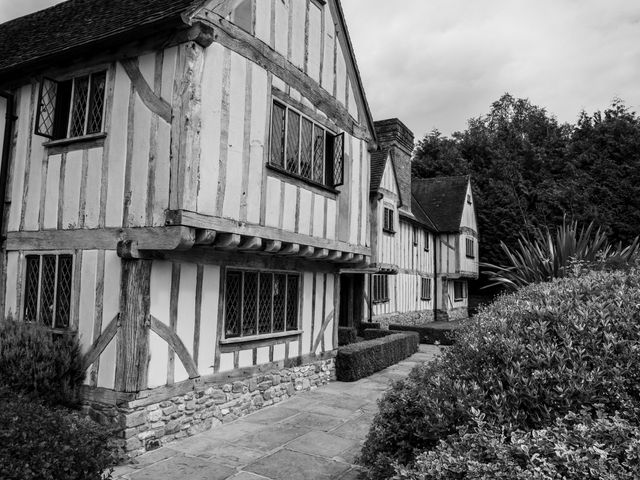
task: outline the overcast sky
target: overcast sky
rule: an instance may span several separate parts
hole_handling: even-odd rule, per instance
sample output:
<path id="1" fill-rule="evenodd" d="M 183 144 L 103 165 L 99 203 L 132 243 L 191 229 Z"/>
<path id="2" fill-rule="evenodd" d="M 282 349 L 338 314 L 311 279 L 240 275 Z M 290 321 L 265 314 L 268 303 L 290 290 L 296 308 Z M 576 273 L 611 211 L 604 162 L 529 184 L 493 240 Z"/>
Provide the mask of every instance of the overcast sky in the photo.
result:
<path id="1" fill-rule="evenodd" d="M 614 97 L 622 98 L 633 110 L 640 111 L 640 0 L 342 0 L 364 85 L 374 119 L 398 117 L 410 127 L 418 139 L 435 127 L 446 134 L 465 128 L 468 119 L 488 112 L 491 103 L 507 91 L 515 96 L 529 98 L 534 104 L 544 107 L 561 121 L 574 122 L 582 108 L 589 112 L 606 108 Z M 0 0 L 0 22 L 58 3 L 54 0 Z"/>

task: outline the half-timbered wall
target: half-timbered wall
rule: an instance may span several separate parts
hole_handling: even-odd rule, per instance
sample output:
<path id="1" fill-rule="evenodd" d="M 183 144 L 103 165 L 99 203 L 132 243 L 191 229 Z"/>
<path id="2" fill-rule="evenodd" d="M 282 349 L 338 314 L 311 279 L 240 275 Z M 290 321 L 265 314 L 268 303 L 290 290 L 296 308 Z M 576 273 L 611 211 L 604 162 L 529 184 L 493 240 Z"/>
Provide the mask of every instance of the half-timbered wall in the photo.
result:
<path id="1" fill-rule="evenodd" d="M 274 265 L 257 258 L 248 263 L 239 259 L 229 262 L 221 255 L 218 259 L 210 259 L 207 264 L 192 263 L 184 261 L 154 261 L 151 274 L 151 316 L 176 333 L 195 363 L 199 375 L 204 376 L 295 358 L 310 354 L 331 351 L 334 347 L 334 299 L 337 275 L 327 270 L 304 270 L 297 263 L 281 261 L 278 270 L 300 274 L 298 324 L 301 333 L 291 336 L 246 342 L 217 343 L 224 339 L 224 294 L 225 268 L 257 268 L 268 272 Z M 183 364 L 166 342 L 152 331 L 150 337 L 149 388 L 168 385 L 188 379 L 189 375 Z"/>
<path id="2" fill-rule="evenodd" d="M 460 274 L 466 276 L 477 277 L 479 273 L 479 256 L 477 224 L 474 206 L 474 201 L 470 183 L 467 189 L 461 223 L 460 247 Z M 467 238 L 473 242 L 473 258 L 467 256 L 466 244 Z"/>

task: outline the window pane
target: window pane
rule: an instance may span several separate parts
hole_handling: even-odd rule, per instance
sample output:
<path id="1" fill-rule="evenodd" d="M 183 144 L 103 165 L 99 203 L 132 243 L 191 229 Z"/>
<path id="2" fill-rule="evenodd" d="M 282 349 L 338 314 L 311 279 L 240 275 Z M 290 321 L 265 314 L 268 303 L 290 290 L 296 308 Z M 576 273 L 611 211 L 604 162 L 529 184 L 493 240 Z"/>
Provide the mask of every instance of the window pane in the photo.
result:
<path id="1" fill-rule="evenodd" d="M 73 264 L 71 255 L 61 255 L 58 259 L 57 297 L 56 307 L 55 326 L 57 328 L 64 328 L 69 327 L 71 296 L 72 272 L 72 266 Z"/>
<path id="2" fill-rule="evenodd" d="M 284 166 L 285 124 L 285 113 L 286 111 L 284 107 L 274 102 L 272 114 L 271 137 L 271 164 L 279 166 Z"/>
<path id="3" fill-rule="evenodd" d="M 106 72 L 100 72 L 102 73 L 93 74 L 91 78 L 91 97 L 89 107 L 89 113 L 87 130 L 87 134 L 102 132 L 103 111 L 106 85 Z"/>
<path id="4" fill-rule="evenodd" d="M 35 133 L 49 137 L 52 137 L 54 132 L 55 110 L 58 83 L 52 80 L 45 78 L 44 77 L 41 84 L 40 97 L 38 107 L 38 120 Z"/>
<path id="5" fill-rule="evenodd" d="M 271 322 L 273 293 L 272 290 L 272 281 L 273 275 L 269 273 L 260 273 L 260 293 L 259 298 L 260 302 L 259 307 L 259 334 L 271 333 Z"/>
<path id="6" fill-rule="evenodd" d="M 285 330 L 285 309 L 286 287 L 286 274 L 275 274 L 274 277 L 273 302 L 273 332 L 281 332 Z"/>
<path id="7" fill-rule="evenodd" d="M 316 125 L 314 127 L 314 146 L 313 171 L 313 175 L 312 179 L 318 182 L 322 182 L 323 177 L 324 159 L 324 154 L 325 142 L 324 137 L 325 133 L 324 129 L 321 128 Z"/>
<path id="8" fill-rule="evenodd" d="M 312 159 L 313 137 L 313 126 L 312 122 L 302 117 L 301 135 L 300 174 L 307 178 L 311 178 L 312 172 Z"/>
<path id="9" fill-rule="evenodd" d="M 290 111 L 288 112 L 287 127 L 287 137 L 286 160 L 286 169 L 291 172 L 298 173 L 299 146 L 300 140 L 300 115 L 294 112 Z"/>
<path id="10" fill-rule="evenodd" d="M 69 134 L 70 137 L 83 136 L 85 131 L 85 121 L 87 110 L 87 102 L 89 83 L 89 76 L 81 77 L 74 80 L 74 85 L 71 120 Z"/>
<path id="11" fill-rule="evenodd" d="M 55 307 L 56 261 L 56 255 L 45 255 L 42 259 L 41 295 L 40 312 L 40 321 L 47 326 L 53 326 L 53 315 Z"/>
<path id="12" fill-rule="evenodd" d="M 287 280 L 287 330 L 297 330 L 298 324 L 298 277 L 297 275 L 288 275 Z"/>
<path id="13" fill-rule="evenodd" d="M 242 336 L 256 335 L 257 319 L 257 309 L 258 287 L 258 272 L 244 272 L 243 297 L 243 309 L 242 332 Z"/>
<path id="14" fill-rule="evenodd" d="M 31 322 L 37 321 L 37 313 L 38 291 L 40 268 L 40 256 L 26 256 L 26 281 L 24 307 L 24 321 Z"/>
<path id="15" fill-rule="evenodd" d="M 226 276 L 225 321 L 225 338 L 239 337 L 240 333 L 241 298 L 242 285 L 241 284 L 242 273 L 238 272 L 229 271 Z"/>

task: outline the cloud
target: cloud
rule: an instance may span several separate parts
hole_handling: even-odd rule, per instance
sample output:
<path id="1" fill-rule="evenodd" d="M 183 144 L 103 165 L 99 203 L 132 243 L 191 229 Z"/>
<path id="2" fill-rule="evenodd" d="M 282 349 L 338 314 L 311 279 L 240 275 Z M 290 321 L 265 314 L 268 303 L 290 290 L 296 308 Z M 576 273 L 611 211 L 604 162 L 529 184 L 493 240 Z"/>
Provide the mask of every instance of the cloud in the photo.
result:
<path id="1" fill-rule="evenodd" d="M 640 44 L 637 40 L 640 20 L 640 3 L 621 0 L 485 0 L 481 1 L 457 0 L 406 0 L 394 3 L 382 0 L 343 0 L 343 6 L 374 118 L 399 117 L 420 137 L 435 127 L 446 133 L 464 129 L 469 118 L 486 113 L 494 100 L 507 91 L 518 97 L 525 97 L 557 116 L 560 121 L 575 121 L 581 109 L 590 111 L 606 108 L 614 97 L 622 97 L 631 108 L 637 108 L 640 102 L 637 80 L 640 76 Z"/>

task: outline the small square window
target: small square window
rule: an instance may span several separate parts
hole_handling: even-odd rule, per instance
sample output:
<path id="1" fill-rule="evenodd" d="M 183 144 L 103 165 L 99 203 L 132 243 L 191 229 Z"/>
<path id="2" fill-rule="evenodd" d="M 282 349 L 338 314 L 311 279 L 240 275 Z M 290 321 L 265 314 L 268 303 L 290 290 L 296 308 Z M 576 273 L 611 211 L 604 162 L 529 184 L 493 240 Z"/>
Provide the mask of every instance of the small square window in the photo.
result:
<path id="1" fill-rule="evenodd" d="M 454 284 L 454 301 L 461 301 L 467 298 L 467 286 L 466 282 L 462 281 L 455 281 Z"/>
<path id="2" fill-rule="evenodd" d="M 35 134 L 55 140 L 60 139 L 78 137 L 103 132 L 104 110 L 106 91 L 106 71 L 102 71 L 59 82 L 48 78 L 43 78 L 41 83 L 38 104 Z"/>

